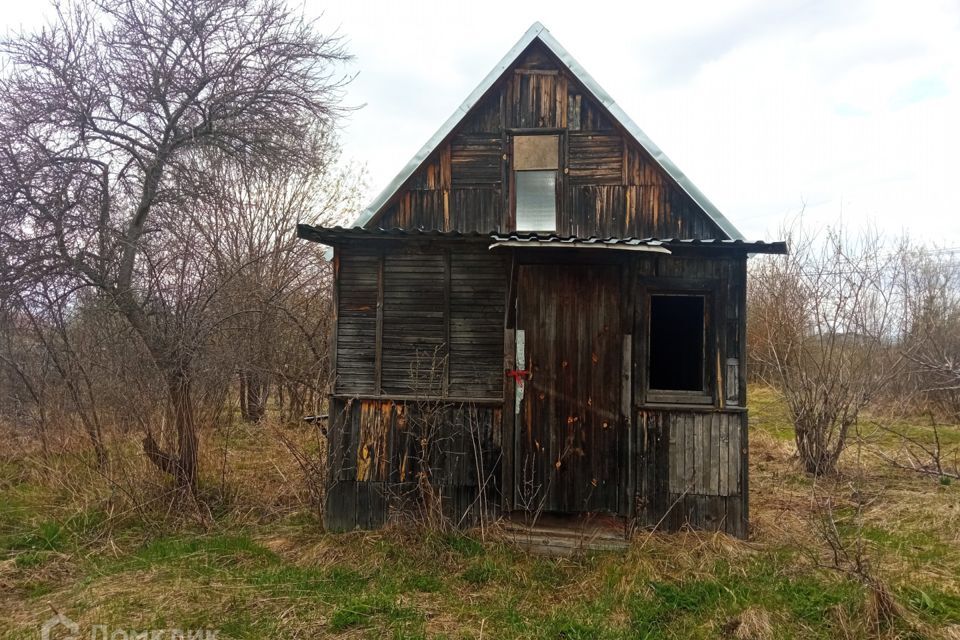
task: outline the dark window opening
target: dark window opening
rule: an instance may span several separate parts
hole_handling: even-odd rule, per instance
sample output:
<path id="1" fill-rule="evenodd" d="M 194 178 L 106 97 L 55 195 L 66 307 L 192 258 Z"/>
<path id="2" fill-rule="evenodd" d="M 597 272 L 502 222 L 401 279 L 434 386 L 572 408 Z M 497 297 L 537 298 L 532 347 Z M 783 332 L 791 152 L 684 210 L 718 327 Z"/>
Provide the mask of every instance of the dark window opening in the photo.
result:
<path id="1" fill-rule="evenodd" d="M 704 306 L 705 298 L 701 296 L 677 295 L 653 295 L 650 301 L 650 353 L 649 386 L 651 390 L 685 391 L 704 391 L 704 349 L 705 345 Z"/>

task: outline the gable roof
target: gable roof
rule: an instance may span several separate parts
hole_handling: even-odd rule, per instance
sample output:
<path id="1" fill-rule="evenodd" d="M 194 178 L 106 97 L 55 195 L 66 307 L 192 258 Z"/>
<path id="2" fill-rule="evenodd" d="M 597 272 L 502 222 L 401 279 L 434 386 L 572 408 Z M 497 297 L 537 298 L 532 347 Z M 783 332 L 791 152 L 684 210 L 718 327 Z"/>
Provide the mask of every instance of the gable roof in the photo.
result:
<path id="1" fill-rule="evenodd" d="M 535 22 L 520 39 L 495 66 L 467 98 L 386 187 L 360 214 L 353 224 L 354 227 L 364 227 L 384 205 L 389 202 L 430 155 L 436 150 L 487 92 L 518 59 L 528 46 L 536 40 L 544 44 L 610 114 L 618 125 L 627 132 L 706 214 L 715 224 L 733 240 L 744 239 L 743 235 L 640 128 L 630 118 L 610 96 L 549 32 L 540 22 Z"/>

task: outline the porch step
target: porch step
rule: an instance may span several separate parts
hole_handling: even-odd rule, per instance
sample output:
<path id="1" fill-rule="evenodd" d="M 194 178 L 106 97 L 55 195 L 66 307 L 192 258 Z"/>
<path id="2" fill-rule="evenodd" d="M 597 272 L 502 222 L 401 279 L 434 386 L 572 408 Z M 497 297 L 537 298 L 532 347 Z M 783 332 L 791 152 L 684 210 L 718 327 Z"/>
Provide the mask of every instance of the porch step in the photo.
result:
<path id="1" fill-rule="evenodd" d="M 622 532 L 602 527 L 595 527 L 544 525 L 527 526 L 519 523 L 509 522 L 503 528 L 504 538 L 510 542 L 531 553 L 547 556 L 570 556 L 589 551 L 599 551 L 624 553 L 631 545 Z"/>

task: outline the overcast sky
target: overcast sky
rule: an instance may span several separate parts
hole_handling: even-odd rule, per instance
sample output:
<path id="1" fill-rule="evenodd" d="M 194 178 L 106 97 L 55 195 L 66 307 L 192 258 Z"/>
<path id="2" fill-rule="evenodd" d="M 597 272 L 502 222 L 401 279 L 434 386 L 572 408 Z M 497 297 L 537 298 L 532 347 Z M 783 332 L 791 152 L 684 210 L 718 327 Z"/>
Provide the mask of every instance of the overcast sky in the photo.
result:
<path id="1" fill-rule="evenodd" d="M 534 21 L 539 20 L 749 239 L 773 236 L 784 219 L 805 207 L 808 222 L 828 225 L 841 219 L 855 226 L 873 224 L 887 232 L 908 231 L 913 237 L 952 247 L 960 244 L 960 1 L 742 0 L 719 2 L 516 2 L 305 2 L 307 15 L 323 14 L 320 24 L 326 29 L 339 28 L 356 58 L 351 70 L 358 74 L 346 95 L 349 105 L 361 107 L 346 121 L 343 136 L 346 156 L 367 165 L 371 198 L 390 181 Z M 10 26 L 38 22 L 40 11 L 21 1 L 0 0 L 0 18 Z"/>

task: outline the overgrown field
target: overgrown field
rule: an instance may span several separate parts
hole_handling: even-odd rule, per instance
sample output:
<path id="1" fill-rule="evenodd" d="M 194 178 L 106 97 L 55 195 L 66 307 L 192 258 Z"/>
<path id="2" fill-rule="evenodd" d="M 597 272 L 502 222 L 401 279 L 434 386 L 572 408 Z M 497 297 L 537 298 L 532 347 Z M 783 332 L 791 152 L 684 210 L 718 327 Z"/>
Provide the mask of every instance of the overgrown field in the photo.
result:
<path id="1" fill-rule="evenodd" d="M 798 470 L 783 406 L 771 390 L 751 389 L 751 540 L 742 542 L 719 534 L 638 532 L 628 555 L 598 554 L 568 559 L 534 558 L 496 539 L 496 532 L 461 534 L 404 530 L 326 536 L 319 527 L 300 470 L 281 441 L 294 440 L 309 453 L 317 441 L 301 430 L 275 427 L 233 427 L 205 435 L 202 500 L 188 504 L 170 499 L 160 479 L 151 477 L 133 437 L 115 437 L 109 478 L 93 469 L 79 439 L 66 439 L 45 457 L 33 441 L 6 434 L 0 456 L 0 638 L 38 638 L 42 622 L 58 611 L 81 624 L 82 638 L 97 624 L 113 630 L 216 629 L 219 638 L 310 637 L 377 638 L 838 638 L 883 637 L 960 639 L 960 486 L 892 467 L 874 454 L 878 450 L 896 456 L 899 440 L 868 423 L 861 427 L 862 443 L 852 446 L 841 462 L 842 477 L 816 482 Z M 931 438 L 931 429 L 918 419 L 908 430 L 917 439 Z M 947 443 L 960 440 L 957 426 L 940 430 Z M 828 526 L 842 545 L 829 545 Z M 862 576 L 850 569 L 860 560 Z"/>

